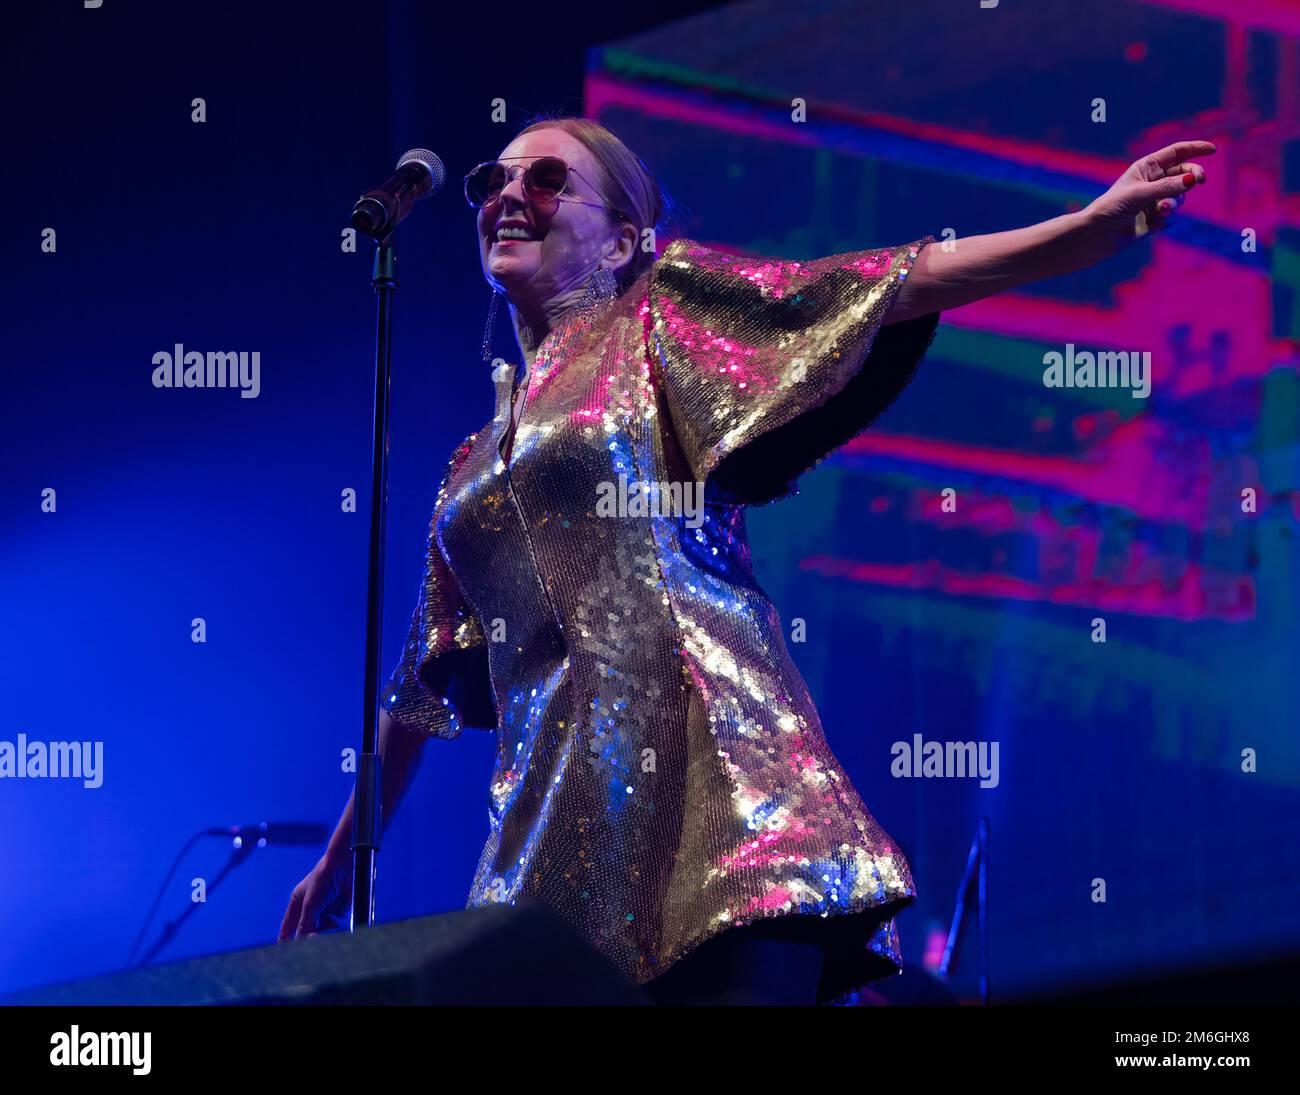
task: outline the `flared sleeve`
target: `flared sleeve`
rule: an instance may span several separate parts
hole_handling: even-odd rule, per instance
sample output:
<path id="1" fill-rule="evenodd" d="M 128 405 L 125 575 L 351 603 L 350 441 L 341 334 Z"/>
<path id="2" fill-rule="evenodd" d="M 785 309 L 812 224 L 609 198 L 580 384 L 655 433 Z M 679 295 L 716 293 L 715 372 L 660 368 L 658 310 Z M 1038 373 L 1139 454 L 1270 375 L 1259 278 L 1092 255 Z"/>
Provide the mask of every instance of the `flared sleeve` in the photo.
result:
<path id="1" fill-rule="evenodd" d="M 870 424 L 907 386 L 935 335 L 939 312 L 884 326 L 885 315 L 920 251 L 934 240 L 927 236 L 911 244 L 841 254 L 805 262 L 736 256 L 682 238 L 669 245 L 651 269 L 646 350 L 665 399 L 677 445 L 697 481 L 706 483 L 710 498 L 735 504 L 760 504 L 794 492 L 797 477 Z"/>
<path id="2" fill-rule="evenodd" d="M 485 638 L 476 614 L 463 598 L 437 540 L 437 524 L 449 482 L 468 454 L 475 437 L 471 435 L 454 453 L 443 476 L 429 524 L 424 566 L 409 631 L 400 660 L 383 690 L 381 705 L 401 726 L 421 735 L 446 739 L 458 737 L 464 724 L 492 730 L 496 725 Z"/>

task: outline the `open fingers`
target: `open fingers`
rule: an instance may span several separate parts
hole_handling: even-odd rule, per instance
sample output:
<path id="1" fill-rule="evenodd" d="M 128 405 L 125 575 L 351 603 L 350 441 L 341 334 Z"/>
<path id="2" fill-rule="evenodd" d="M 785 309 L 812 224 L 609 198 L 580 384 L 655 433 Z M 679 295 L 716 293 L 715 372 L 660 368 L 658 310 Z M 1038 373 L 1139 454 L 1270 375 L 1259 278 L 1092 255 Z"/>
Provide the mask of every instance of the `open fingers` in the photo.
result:
<path id="1" fill-rule="evenodd" d="M 1200 164 L 1188 162 L 1180 162 L 1165 170 L 1164 177 L 1168 178 L 1175 177 L 1180 177 L 1190 174 L 1194 175 L 1197 184 L 1203 184 L 1206 180 L 1206 171 Z"/>
<path id="2" fill-rule="evenodd" d="M 1161 169 L 1167 169 L 1191 157 L 1213 155 L 1217 150 L 1217 146 L 1210 141 L 1198 140 L 1176 142 L 1150 154 L 1149 159 L 1154 161 Z"/>
<path id="3" fill-rule="evenodd" d="M 300 921 L 301 908 L 303 901 L 301 893 L 296 890 L 292 895 L 279 931 L 278 941 L 285 941 L 293 938 L 293 934 Z"/>
<path id="4" fill-rule="evenodd" d="M 1172 174 L 1156 180 L 1137 183 L 1137 192 L 1145 206 L 1154 206 L 1164 199 L 1180 199 L 1193 186 L 1198 184 L 1194 173 L 1188 172 L 1181 174 Z"/>
<path id="5" fill-rule="evenodd" d="M 1168 227 L 1183 199 L 1179 197 L 1166 197 L 1145 205 L 1134 218 L 1133 230 L 1135 236 L 1141 237 L 1151 233 L 1158 232 Z"/>

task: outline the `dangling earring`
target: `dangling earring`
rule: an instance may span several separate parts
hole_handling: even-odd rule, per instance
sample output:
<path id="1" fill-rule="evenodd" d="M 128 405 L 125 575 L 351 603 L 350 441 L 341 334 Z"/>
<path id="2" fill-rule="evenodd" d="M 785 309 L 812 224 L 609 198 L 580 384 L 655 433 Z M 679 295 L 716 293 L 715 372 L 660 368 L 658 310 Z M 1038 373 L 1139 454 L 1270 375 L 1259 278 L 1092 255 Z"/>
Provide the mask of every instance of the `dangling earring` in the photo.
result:
<path id="1" fill-rule="evenodd" d="M 482 349 L 482 360 L 488 363 L 492 361 L 491 345 L 499 307 L 499 302 L 502 295 L 501 290 L 494 289 L 490 303 L 485 328 Z"/>
<path id="2" fill-rule="evenodd" d="M 613 272 L 605 267 L 599 265 L 585 287 L 584 294 L 579 304 L 580 311 L 589 311 L 599 304 L 614 299 L 618 294 L 617 280 Z"/>

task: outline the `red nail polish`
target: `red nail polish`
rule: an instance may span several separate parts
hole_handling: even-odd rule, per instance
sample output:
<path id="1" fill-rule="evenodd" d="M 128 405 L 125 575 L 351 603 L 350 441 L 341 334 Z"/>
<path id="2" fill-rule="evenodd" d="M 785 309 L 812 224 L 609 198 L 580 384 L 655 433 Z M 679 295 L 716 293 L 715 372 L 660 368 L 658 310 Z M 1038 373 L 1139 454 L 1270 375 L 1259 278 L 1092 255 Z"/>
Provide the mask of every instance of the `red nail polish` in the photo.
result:
<path id="1" fill-rule="evenodd" d="M 1183 176 L 1183 181 L 1186 188 L 1190 188 L 1195 184 L 1196 180 L 1194 173 L 1188 173 Z"/>

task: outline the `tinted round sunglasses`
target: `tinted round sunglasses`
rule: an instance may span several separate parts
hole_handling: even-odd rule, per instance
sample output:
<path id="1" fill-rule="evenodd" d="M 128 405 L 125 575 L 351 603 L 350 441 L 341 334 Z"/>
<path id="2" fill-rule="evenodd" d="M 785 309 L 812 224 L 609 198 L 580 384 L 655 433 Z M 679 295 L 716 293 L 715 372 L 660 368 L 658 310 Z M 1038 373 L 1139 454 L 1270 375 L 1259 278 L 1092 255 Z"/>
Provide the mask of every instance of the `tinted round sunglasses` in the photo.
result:
<path id="1" fill-rule="evenodd" d="M 622 219 L 626 219 L 626 214 L 602 199 L 599 203 L 583 200 L 566 193 L 572 175 L 579 176 L 596 194 L 599 190 L 580 172 L 557 156 L 534 157 L 526 167 L 514 162 L 529 157 L 515 157 L 485 162 L 476 166 L 465 176 L 464 185 L 465 196 L 470 206 L 477 209 L 497 201 L 505 188 L 518 173 L 522 173 L 523 193 L 530 201 L 541 204 L 558 200 L 563 195 L 566 201 L 608 209 Z"/>

